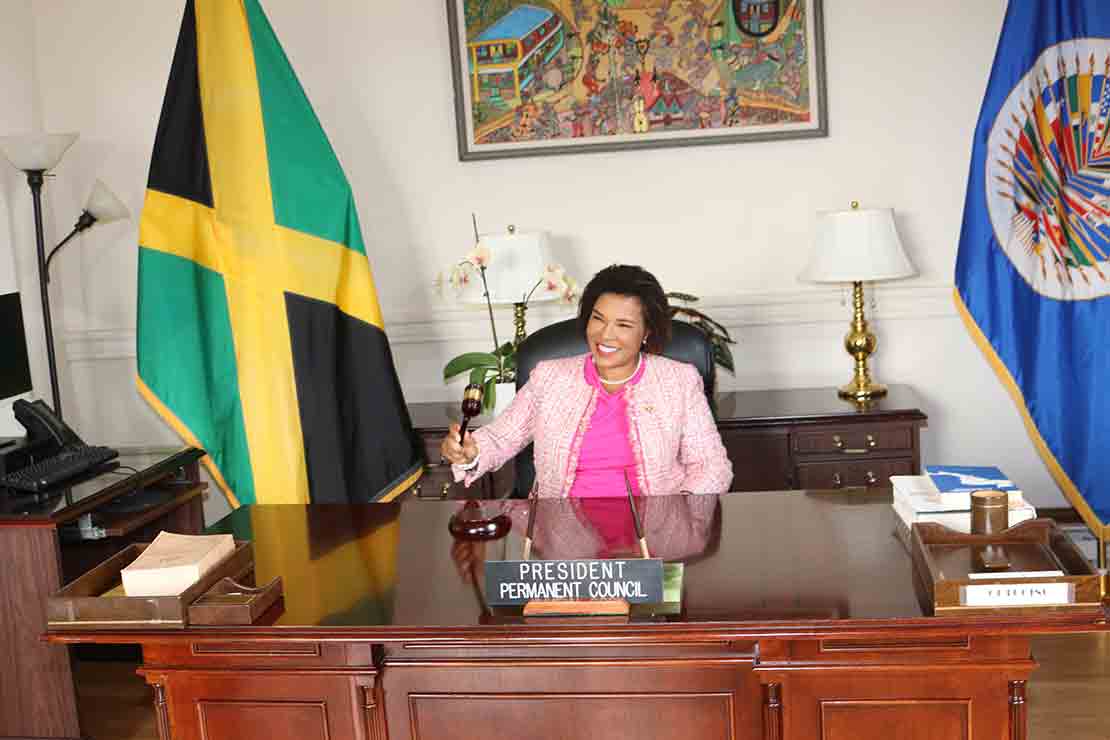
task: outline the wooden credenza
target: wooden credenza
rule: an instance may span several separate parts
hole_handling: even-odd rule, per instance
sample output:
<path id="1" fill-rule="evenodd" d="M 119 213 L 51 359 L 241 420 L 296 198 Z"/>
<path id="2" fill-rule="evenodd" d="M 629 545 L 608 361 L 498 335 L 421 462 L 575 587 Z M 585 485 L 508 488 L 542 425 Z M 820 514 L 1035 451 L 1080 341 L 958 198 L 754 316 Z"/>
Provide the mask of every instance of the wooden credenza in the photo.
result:
<path id="1" fill-rule="evenodd" d="M 193 535 L 203 530 L 203 495 L 208 485 L 200 481 L 198 462 L 205 452 L 188 448 L 174 454 L 136 453 L 123 455 L 119 461 L 138 470 L 129 475 L 114 471 L 75 480 L 70 487 L 34 497 L 0 488 L 0 657 L 0 738 L 81 738 L 69 656 L 67 650 L 41 642 L 46 626 L 46 600 L 66 583 L 134 542 L 149 542 L 161 529 Z"/>
<path id="2" fill-rule="evenodd" d="M 929 617 L 917 596 L 911 559 L 893 533 L 894 519 L 888 492 L 857 490 L 837 493 L 783 492 L 650 498 L 641 502 L 646 537 L 658 557 L 684 564 L 682 608 L 636 607 L 626 623 L 577 618 L 525 621 L 519 608 L 487 608 L 480 578 L 482 559 L 519 558 L 523 536 L 518 525 L 504 538 L 480 545 L 452 540 L 447 525 L 459 502 L 417 500 L 360 506 L 244 506 L 209 530 L 252 536 L 259 583 L 281 574 L 286 597 L 255 625 L 116 631 L 82 628 L 48 635 L 53 643 L 139 643 L 144 651 L 141 673 L 151 686 L 161 740 L 464 740 L 471 738 L 646 739 L 684 737 L 759 740 L 886 740 L 893 738 L 1026 739 L 1026 684 L 1035 668 L 1029 641 L 1033 634 L 1106 630 L 1105 612 Z M 614 509 L 594 510 L 575 501 L 540 500 L 536 516 L 535 557 L 625 555 Z M 581 544 L 596 515 L 609 535 L 592 550 Z M 480 505 L 509 513 L 517 525 L 526 501 L 494 501 Z"/>
<path id="3" fill-rule="evenodd" d="M 888 476 L 918 474 L 921 468 L 920 430 L 927 425 L 927 417 L 911 387 L 893 384 L 886 397 L 864 407 L 839 399 L 834 388 L 741 391 L 722 393 L 716 396 L 716 415 L 721 436 L 734 467 L 733 491 L 754 491 L 888 486 Z M 448 497 L 453 494 L 449 467 L 438 465 L 440 442 L 449 425 L 459 418 L 458 405 L 438 402 L 408 404 L 413 425 L 422 439 L 430 465 L 416 495 L 427 497 Z M 511 489 L 513 474 L 511 463 L 483 481 L 479 490 L 488 497 Z M 479 416 L 474 426 L 485 421 Z"/>

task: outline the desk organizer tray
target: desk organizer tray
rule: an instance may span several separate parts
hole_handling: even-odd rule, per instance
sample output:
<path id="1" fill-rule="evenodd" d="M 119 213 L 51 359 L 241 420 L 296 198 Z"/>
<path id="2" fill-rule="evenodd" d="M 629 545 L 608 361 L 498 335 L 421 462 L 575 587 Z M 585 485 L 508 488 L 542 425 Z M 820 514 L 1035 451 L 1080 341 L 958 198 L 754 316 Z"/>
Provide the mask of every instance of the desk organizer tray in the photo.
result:
<path id="1" fill-rule="evenodd" d="M 193 625 L 251 625 L 282 596 L 283 588 L 281 576 L 277 576 L 264 586 L 255 588 L 241 584 L 229 577 L 222 578 L 188 607 L 188 622 Z"/>
<path id="2" fill-rule="evenodd" d="M 911 550 L 918 594 L 926 611 L 936 615 L 949 614 L 968 615 L 1057 611 L 1072 613 L 1087 611 L 1101 613 L 1102 577 L 1052 519 L 1034 519 L 992 535 L 976 535 L 957 532 L 935 523 L 914 523 L 911 535 Z"/>
<path id="3" fill-rule="evenodd" d="M 242 581 L 253 574 L 253 549 L 250 542 L 236 541 L 235 550 L 179 595 L 130 597 L 123 594 L 120 572 L 143 552 L 149 543 L 134 543 L 65 586 L 46 601 L 48 629 L 57 630 L 94 628 L 98 630 L 129 629 L 181 629 L 188 625 L 188 607 L 224 578 Z"/>

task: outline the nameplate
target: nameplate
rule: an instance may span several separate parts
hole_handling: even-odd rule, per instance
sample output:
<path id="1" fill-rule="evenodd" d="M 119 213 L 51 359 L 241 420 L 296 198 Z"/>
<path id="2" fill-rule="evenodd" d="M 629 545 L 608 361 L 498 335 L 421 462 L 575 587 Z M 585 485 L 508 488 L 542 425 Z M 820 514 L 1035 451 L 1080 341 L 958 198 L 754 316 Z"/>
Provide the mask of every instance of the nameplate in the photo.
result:
<path id="1" fill-rule="evenodd" d="M 1001 607 L 1066 605 L 1074 602 L 1074 584 L 1066 583 L 992 584 L 960 586 L 960 599 L 961 605 L 972 607 Z"/>
<path id="2" fill-rule="evenodd" d="M 490 561 L 485 562 L 486 601 L 491 606 L 521 605 L 534 600 L 607 600 L 622 599 L 630 603 L 661 603 L 663 599 L 663 562 L 659 559 L 606 559 L 602 560 Z"/>

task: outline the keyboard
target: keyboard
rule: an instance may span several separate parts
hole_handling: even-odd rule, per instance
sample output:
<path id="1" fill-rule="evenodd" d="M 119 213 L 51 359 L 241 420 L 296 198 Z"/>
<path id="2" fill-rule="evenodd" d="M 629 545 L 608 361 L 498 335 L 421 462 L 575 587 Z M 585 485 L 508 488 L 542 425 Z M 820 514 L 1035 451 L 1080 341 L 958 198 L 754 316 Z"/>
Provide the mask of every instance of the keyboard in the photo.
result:
<path id="1" fill-rule="evenodd" d="M 68 445 L 61 448 L 56 454 L 13 472 L 0 476 L 0 487 L 5 487 L 38 493 L 48 490 L 76 476 L 95 469 L 99 466 L 118 457 L 118 451 L 104 446 Z"/>

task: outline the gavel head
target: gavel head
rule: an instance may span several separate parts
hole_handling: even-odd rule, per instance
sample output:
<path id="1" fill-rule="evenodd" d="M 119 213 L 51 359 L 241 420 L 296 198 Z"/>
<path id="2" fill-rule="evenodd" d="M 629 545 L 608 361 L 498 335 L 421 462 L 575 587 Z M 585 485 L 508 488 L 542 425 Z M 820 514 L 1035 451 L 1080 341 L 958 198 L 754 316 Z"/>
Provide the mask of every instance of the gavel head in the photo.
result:
<path id="1" fill-rule="evenodd" d="M 461 410 L 465 418 L 470 418 L 479 415 L 482 409 L 483 389 L 482 385 L 473 383 L 466 386 L 464 390 L 462 405 Z"/>

